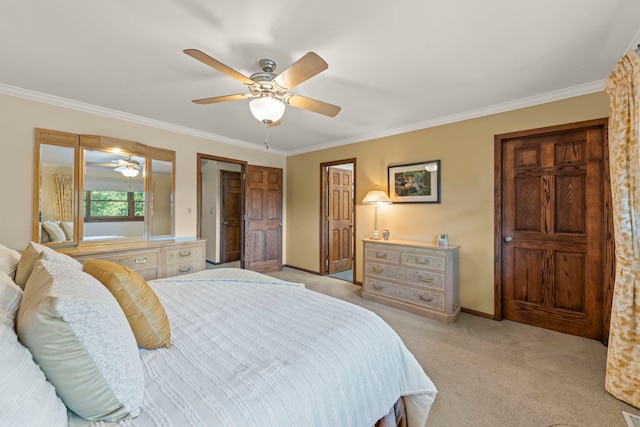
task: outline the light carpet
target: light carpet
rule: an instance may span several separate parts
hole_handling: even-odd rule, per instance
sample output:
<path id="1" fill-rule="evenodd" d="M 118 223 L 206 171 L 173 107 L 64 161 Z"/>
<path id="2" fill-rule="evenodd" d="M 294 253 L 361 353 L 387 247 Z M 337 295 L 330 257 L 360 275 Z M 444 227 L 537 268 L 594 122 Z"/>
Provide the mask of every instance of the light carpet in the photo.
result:
<path id="1" fill-rule="evenodd" d="M 426 427 L 503 426 L 541 427 L 558 426 L 600 427 L 626 427 L 623 411 L 640 416 L 640 410 L 618 400 L 604 390 L 604 381 L 607 349 L 600 342 L 509 321 L 496 321 L 463 313 L 456 323 L 447 324 L 360 298 L 360 286 L 329 277 L 324 277 L 285 267 L 283 271 L 270 274 L 284 280 L 305 283 L 307 288 L 365 307 L 382 317 L 399 335 L 435 384 L 439 391 Z"/>

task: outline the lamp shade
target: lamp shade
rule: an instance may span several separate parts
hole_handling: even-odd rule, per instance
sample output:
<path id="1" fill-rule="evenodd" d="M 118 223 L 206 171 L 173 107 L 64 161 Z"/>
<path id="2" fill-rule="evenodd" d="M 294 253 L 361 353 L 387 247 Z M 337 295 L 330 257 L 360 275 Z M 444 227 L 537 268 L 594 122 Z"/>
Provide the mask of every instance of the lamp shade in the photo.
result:
<path id="1" fill-rule="evenodd" d="M 262 122 L 269 124 L 280 120 L 284 113 L 285 109 L 285 104 L 279 100 L 269 96 L 263 96 L 251 100 L 249 104 L 251 112 L 256 119 Z"/>
<path id="2" fill-rule="evenodd" d="M 391 201 L 385 192 L 381 190 L 370 190 L 365 196 L 363 200 L 362 199 L 362 204 L 373 204 L 378 205 L 389 204 L 393 203 Z"/>
<path id="3" fill-rule="evenodd" d="M 119 172 L 124 176 L 127 177 L 131 178 L 135 177 L 139 174 L 139 170 L 135 167 L 120 166 L 120 167 L 115 168 L 114 171 Z"/>

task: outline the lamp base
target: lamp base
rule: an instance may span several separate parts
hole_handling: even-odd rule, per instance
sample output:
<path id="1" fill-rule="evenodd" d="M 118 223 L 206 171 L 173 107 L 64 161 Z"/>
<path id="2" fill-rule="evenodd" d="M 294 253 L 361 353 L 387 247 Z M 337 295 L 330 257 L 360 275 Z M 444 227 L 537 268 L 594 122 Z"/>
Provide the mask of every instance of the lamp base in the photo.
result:
<path id="1" fill-rule="evenodd" d="M 371 239 L 378 240 L 382 239 L 382 237 L 378 232 L 376 229 L 370 236 L 369 238 Z"/>

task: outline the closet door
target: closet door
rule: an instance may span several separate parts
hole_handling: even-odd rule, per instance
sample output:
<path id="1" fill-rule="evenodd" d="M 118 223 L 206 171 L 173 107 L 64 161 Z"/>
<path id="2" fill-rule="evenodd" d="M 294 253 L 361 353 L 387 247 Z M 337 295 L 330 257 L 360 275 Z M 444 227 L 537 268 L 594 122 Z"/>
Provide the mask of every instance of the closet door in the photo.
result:
<path id="1" fill-rule="evenodd" d="M 282 202 L 283 198 L 282 185 L 283 169 L 258 166 L 247 165 L 245 183 L 245 247 L 244 268 L 250 270 L 261 272 L 282 271 Z"/>

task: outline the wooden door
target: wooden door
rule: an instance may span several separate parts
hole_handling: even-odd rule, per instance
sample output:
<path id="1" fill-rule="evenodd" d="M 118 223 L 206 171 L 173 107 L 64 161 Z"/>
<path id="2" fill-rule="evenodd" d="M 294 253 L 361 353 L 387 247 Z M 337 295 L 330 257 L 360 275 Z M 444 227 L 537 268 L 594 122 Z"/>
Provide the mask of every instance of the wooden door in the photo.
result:
<path id="1" fill-rule="evenodd" d="M 241 173 L 237 172 L 220 170 L 221 194 L 221 206 L 220 249 L 220 262 L 223 263 L 240 260 L 241 250 L 241 226 L 242 186 Z"/>
<path id="2" fill-rule="evenodd" d="M 282 169 L 247 165 L 246 169 L 245 190 L 245 247 L 244 268 L 260 272 L 282 271 Z"/>
<path id="3" fill-rule="evenodd" d="M 608 196 L 605 149 L 606 143 L 606 121 L 594 121 L 531 132 L 496 137 L 501 155 L 499 168 L 501 172 L 500 183 L 496 182 L 501 192 L 500 230 L 496 248 L 501 257 L 500 262 L 501 301 L 504 318 L 566 333 L 602 340 L 605 329 L 605 295 L 611 279 L 612 251 L 605 250 L 610 243 L 604 238 L 610 227 L 605 207 Z"/>
<path id="4" fill-rule="evenodd" d="M 353 202 L 352 171 L 330 167 L 328 170 L 328 235 L 328 273 L 331 274 L 352 269 L 352 250 Z"/>

